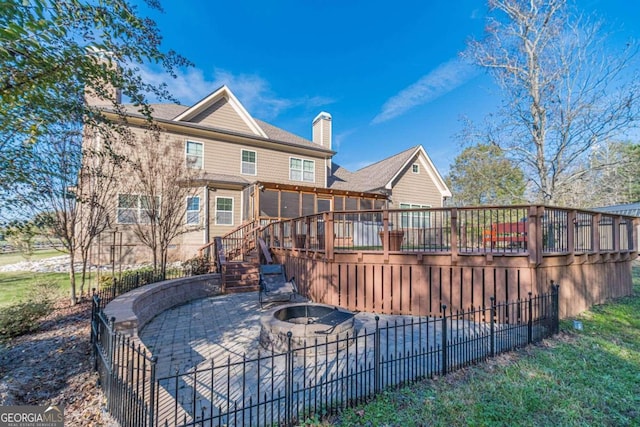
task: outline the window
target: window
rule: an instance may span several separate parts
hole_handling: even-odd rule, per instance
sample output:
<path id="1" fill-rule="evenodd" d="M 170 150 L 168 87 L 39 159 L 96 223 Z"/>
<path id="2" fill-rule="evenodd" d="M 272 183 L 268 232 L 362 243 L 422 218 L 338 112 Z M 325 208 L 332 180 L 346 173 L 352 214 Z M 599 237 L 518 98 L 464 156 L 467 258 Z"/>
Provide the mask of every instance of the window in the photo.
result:
<path id="1" fill-rule="evenodd" d="M 193 197 L 187 197 L 186 220 L 187 225 L 196 225 L 200 223 L 200 219 L 199 215 L 200 211 L 200 199 L 197 195 Z"/>
<path id="2" fill-rule="evenodd" d="M 417 164 L 413 164 L 412 167 L 412 172 L 416 174 L 420 173 L 419 172 L 419 165 Z"/>
<path id="3" fill-rule="evenodd" d="M 203 169 L 203 144 L 198 142 L 188 141 L 186 143 L 186 161 L 189 168 L 199 169 Z"/>
<path id="4" fill-rule="evenodd" d="M 156 198 L 156 202 L 154 206 L 152 197 L 148 196 L 139 196 L 139 223 L 147 224 L 150 223 L 153 216 L 153 212 L 159 210 L 159 197 Z"/>
<path id="5" fill-rule="evenodd" d="M 138 214 L 138 200 L 137 196 L 122 194 L 118 196 L 117 222 L 123 224 L 133 224 L 137 222 Z"/>
<path id="6" fill-rule="evenodd" d="M 401 226 L 404 228 L 425 228 L 429 226 L 429 212 L 422 211 L 418 212 L 403 212 L 401 215 Z M 432 206 L 427 205 L 404 203 L 399 204 L 400 209 L 420 209 L 429 208 Z"/>
<path id="7" fill-rule="evenodd" d="M 241 173 L 248 175 L 257 175 L 257 161 L 256 157 L 257 155 L 255 151 L 243 150 L 241 152 L 242 161 L 241 164 Z"/>
<path id="8" fill-rule="evenodd" d="M 216 212 L 215 216 L 217 225 L 233 225 L 233 198 L 220 197 L 216 197 Z"/>
<path id="9" fill-rule="evenodd" d="M 152 196 L 133 195 L 127 194 L 119 194 L 118 197 L 117 218 L 117 222 L 121 224 L 134 224 L 138 223 L 142 224 L 146 224 L 150 223 L 153 216 L 153 212 L 155 211 L 157 217 L 160 204 L 160 198 L 156 195 L 155 205 L 154 205 Z"/>
<path id="10" fill-rule="evenodd" d="M 311 160 L 307 160 L 296 158 L 290 158 L 290 180 L 297 181 L 311 182 L 315 182 L 315 162 Z"/>

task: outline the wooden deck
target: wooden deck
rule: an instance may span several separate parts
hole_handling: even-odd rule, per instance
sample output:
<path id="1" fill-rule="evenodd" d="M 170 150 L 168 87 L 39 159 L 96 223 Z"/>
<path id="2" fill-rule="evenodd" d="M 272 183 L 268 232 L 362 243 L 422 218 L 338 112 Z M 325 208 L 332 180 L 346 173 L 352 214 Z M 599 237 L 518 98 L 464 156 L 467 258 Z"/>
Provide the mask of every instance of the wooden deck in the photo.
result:
<path id="1" fill-rule="evenodd" d="M 262 230 L 262 236 L 269 245 L 276 261 L 285 264 L 288 272 L 296 277 L 301 293 L 314 301 L 340 306 L 352 310 L 390 314 L 439 315 L 443 304 L 451 311 L 490 305 L 490 296 L 499 301 L 513 301 L 527 297 L 529 292 L 536 294 L 549 291 L 552 281 L 560 284 L 560 313 L 562 317 L 572 316 L 600 302 L 631 293 L 631 263 L 637 256 L 637 218 L 539 206 L 397 211 L 333 212 L 274 223 Z M 526 246 L 498 240 L 485 246 L 484 237 L 493 224 L 517 223 L 519 236 L 526 232 Z M 302 234 L 308 237 L 295 239 Z M 394 235 L 398 242 L 393 244 Z"/>

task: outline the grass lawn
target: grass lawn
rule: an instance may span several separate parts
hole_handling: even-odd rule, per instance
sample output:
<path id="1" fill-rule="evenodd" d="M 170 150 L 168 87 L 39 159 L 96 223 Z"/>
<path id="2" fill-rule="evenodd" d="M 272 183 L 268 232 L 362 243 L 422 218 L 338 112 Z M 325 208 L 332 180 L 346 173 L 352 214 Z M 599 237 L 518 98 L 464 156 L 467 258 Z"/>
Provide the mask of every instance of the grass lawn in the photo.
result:
<path id="1" fill-rule="evenodd" d="M 27 299 L 36 283 L 56 283 L 59 290 L 59 295 L 49 295 L 53 298 L 68 296 L 70 287 L 69 277 L 69 273 L 45 273 L 23 272 L 0 272 L 0 308 L 13 303 Z"/>
<path id="2" fill-rule="evenodd" d="M 577 318 L 583 322 L 583 331 L 573 330 L 573 318 L 561 322 L 561 332 L 558 336 L 517 352 L 496 357 L 487 363 L 390 392 L 384 393 L 366 405 L 346 410 L 334 423 L 320 425 L 354 426 L 567 426 L 640 426 L 640 266 L 633 269 L 634 279 L 634 295 L 610 303 L 597 306 Z"/>
<path id="3" fill-rule="evenodd" d="M 0 266 L 8 265 L 17 263 L 22 262 L 27 260 L 19 251 L 14 253 L 4 253 L 0 254 Z M 30 258 L 30 260 L 37 260 L 49 258 L 66 254 L 55 249 L 44 249 L 35 251 Z"/>

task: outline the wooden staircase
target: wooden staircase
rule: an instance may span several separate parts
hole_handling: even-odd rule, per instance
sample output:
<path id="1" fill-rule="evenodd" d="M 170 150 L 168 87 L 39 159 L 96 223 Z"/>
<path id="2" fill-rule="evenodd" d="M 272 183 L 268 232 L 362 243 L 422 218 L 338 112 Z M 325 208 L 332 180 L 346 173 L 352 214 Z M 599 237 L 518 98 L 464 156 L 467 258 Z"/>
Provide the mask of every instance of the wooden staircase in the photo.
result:
<path id="1" fill-rule="evenodd" d="M 203 257 L 205 249 L 210 251 L 215 243 L 214 254 L 216 260 L 215 265 L 222 276 L 223 292 L 228 293 L 235 293 L 259 291 L 259 278 L 260 252 L 265 258 L 267 263 L 273 262 L 268 248 L 263 240 L 257 237 L 257 230 L 256 223 L 252 222 L 241 226 L 224 236 L 217 237 L 211 242 L 199 248 L 199 256 Z"/>
<path id="2" fill-rule="evenodd" d="M 227 293 L 254 292 L 259 290 L 259 266 L 253 262 L 241 261 L 234 261 L 232 262 L 227 262 L 225 266 L 223 281 L 226 294 Z"/>

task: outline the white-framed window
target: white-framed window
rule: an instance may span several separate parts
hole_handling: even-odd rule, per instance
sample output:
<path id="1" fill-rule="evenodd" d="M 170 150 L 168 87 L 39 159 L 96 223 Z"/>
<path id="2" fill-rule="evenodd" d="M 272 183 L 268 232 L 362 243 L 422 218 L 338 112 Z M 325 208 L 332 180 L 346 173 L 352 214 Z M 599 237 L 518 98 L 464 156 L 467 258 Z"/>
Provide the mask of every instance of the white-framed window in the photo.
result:
<path id="1" fill-rule="evenodd" d="M 315 182 L 315 162 L 316 161 L 290 157 L 290 180 L 296 181 L 311 182 Z"/>
<path id="2" fill-rule="evenodd" d="M 255 151 L 242 149 L 241 152 L 241 174 L 250 175 L 257 175 L 257 154 Z"/>
<path id="3" fill-rule="evenodd" d="M 401 215 L 401 226 L 404 228 L 425 228 L 429 226 L 429 211 L 420 211 L 418 212 L 403 212 Z M 400 203 L 399 206 L 400 209 L 420 209 L 429 208 L 432 206 L 428 205 L 405 203 Z"/>
<path id="4" fill-rule="evenodd" d="M 196 196 L 191 197 L 187 197 L 186 205 L 186 223 L 189 225 L 198 225 L 200 222 L 200 197 Z"/>
<path id="5" fill-rule="evenodd" d="M 233 198 L 229 197 L 216 197 L 216 201 L 215 218 L 216 225 L 233 225 Z"/>
<path id="6" fill-rule="evenodd" d="M 186 161 L 187 167 L 197 169 L 203 169 L 203 144 L 199 142 L 190 141 L 186 141 L 185 151 L 186 153 Z"/>
<path id="7" fill-rule="evenodd" d="M 420 171 L 419 166 L 417 163 L 412 165 L 412 172 L 416 174 L 419 174 Z"/>
<path id="8" fill-rule="evenodd" d="M 154 205 L 152 196 L 125 194 L 118 194 L 117 217 L 117 223 L 122 224 L 149 224 L 155 211 L 157 217 L 159 214 L 160 198 L 156 195 L 155 205 Z"/>

